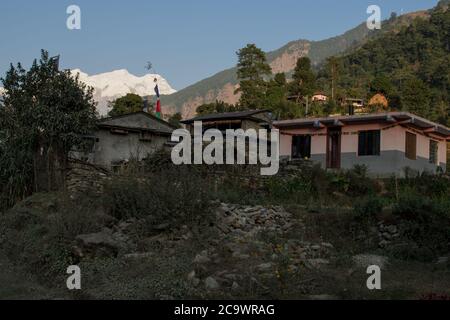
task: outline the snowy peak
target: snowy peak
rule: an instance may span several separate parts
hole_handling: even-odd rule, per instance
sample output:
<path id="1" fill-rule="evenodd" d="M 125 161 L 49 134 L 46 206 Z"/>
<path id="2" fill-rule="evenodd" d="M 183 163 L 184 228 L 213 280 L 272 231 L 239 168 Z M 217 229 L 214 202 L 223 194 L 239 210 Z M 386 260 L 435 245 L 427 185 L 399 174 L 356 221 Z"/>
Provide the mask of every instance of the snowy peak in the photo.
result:
<path id="1" fill-rule="evenodd" d="M 176 92 L 164 78 L 157 74 L 148 74 L 141 77 L 129 73 L 126 69 L 122 69 L 100 74 L 90 76 L 79 69 L 73 69 L 71 72 L 75 77 L 78 73 L 80 81 L 94 88 L 94 97 L 98 104 L 98 111 L 100 115 L 106 115 L 109 111 L 108 106 L 108 102 L 123 96 L 129 93 L 133 93 L 142 96 L 148 96 L 155 95 L 154 89 L 155 85 L 154 81 L 156 78 L 161 95 L 169 95 Z"/>

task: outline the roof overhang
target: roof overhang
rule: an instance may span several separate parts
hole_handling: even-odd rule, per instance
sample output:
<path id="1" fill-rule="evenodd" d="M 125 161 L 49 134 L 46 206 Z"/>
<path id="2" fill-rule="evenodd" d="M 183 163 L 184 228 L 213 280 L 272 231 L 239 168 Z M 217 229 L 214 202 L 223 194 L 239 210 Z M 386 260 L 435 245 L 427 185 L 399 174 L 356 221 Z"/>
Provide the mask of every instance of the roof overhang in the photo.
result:
<path id="1" fill-rule="evenodd" d="M 308 128 L 317 129 L 321 129 L 329 127 L 341 127 L 350 125 L 378 123 L 395 124 L 420 130 L 425 134 L 433 134 L 449 140 L 450 138 L 450 129 L 444 126 L 425 119 L 407 112 L 389 112 L 391 113 L 370 114 L 366 115 L 345 116 L 316 118 L 309 118 L 289 120 L 279 121 L 275 121 L 273 125 L 278 128 L 283 129 Z"/>
<path id="2" fill-rule="evenodd" d="M 143 133 L 141 132 L 156 134 L 154 135 L 169 136 L 172 134 L 170 132 L 166 132 L 164 131 L 146 128 L 132 127 L 122 126 L 103 124 L 99 124 L 96 126 L 100 129 L 109 130 L 121 130 L 129 132 L 138 133 Z"/>

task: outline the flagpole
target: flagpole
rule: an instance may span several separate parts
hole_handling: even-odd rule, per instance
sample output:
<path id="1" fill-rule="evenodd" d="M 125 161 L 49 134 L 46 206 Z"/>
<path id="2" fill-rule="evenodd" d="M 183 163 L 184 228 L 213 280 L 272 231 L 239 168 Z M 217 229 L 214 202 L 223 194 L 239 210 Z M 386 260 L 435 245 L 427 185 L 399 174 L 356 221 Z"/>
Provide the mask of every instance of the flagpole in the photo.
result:
<path id="1" fill-rule="evenodd" d="M 161 108 L 160 95 L 158 83 L 158 80 L 155 76 L 154 80 L 155 84 L 155 88 L 154 88 L 157 99 L 156 106 L 156 117 L 160 119 L 161 119 L 162 115 Z"/>

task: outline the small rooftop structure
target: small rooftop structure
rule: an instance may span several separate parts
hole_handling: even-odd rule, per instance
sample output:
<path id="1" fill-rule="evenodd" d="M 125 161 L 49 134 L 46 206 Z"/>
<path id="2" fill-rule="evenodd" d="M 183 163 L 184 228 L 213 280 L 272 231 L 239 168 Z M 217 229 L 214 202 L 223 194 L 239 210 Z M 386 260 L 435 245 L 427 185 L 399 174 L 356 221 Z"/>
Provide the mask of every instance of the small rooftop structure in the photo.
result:
<path id="1" fill-rule="evenodd" d="M 247 110 L 243 111 L 229 112 L 221 113 L 217 113 L 202 115 L 186 120 L 181 121 L 181 123 L 186 124 L 191 124 L 196 121 L 203 121 L 208 122 L 212 121 L 233 120 L 241 120 L 246 119 L 253 120 L 259 122 L 265 121 L 263 118 L 256 116 L 263 114 L 267 114 L 270 112 L 267 110 Z"/>
<path id="2" fill-rule="evenodd" d="M 256 129 L 264 127 L 272 127 L 272 114 L 267 110 L 247 110 L 241 111 L 202 115 L 186 120 L 180 122 L 186 124 L 188 128 L 192 129 L 195 122 L 202 122 L 203 130 L 214 128 L 221 130 L 234 129 L 242 129 L 246 130 L 251 128 Z"/>

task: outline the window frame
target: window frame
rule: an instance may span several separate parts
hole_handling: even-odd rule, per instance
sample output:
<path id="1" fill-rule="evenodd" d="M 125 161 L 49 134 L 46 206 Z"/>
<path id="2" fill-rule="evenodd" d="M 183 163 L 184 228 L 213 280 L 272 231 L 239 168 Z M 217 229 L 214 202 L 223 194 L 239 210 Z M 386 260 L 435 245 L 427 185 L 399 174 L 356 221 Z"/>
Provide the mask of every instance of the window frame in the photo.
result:
<path id="1" fill-rule="evenodd" d="M 312 135 L 308 134 L 304 134 L 300 135 L 296 135 L 292 136 L 291 149 L 291 153 L 292 159 L 311 159 L 312 145 Z M 301 146 L 299 151 L 298 149 L 298 157 L 294 155 L 294 139 L 304 139 L 303 141 L 308 141 L 307 145 L 308 147 L 307 154 L 305 155 L 302 154 L 302 151 L 305 151 L 306 147 L 305 148 L 304 144 L 302 148 Z M 299 146 L 302 145 L 301 140 L 298 144 Z"/>
<path id="2" fill-rule="evenodd" d="M 430 164 L 439 165 L 439 142 L 435 140 L 431 139 L 429 141 L 429 162 Z M 432 147 L 433 144 L 435 147 L 434 152 L 433 152 Z M 435 154 L 433 156 L 432 152 Z M 434 161 L 432 161 L 433 159 L 434 157 Z"/>
<path id="3" fill-rule="evenodd" d="M 364 130 L 358 131 L 358 152 L 357 150 L 358 157 L 379 156 L 381 155 L 381 130 L 376 129 L 374 130 Z M 369 134 L 374 134 L 371 140 Z M 375 143 L 375 137 L 377 137 L 377 141 Z M 366 145 L 362 148 L 362 144 Z M 364 140 L 362 140 L 363 138 L 364 136 Z"/>

